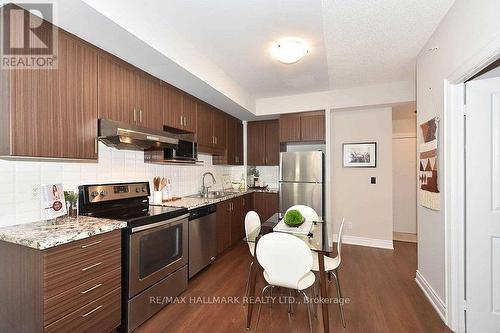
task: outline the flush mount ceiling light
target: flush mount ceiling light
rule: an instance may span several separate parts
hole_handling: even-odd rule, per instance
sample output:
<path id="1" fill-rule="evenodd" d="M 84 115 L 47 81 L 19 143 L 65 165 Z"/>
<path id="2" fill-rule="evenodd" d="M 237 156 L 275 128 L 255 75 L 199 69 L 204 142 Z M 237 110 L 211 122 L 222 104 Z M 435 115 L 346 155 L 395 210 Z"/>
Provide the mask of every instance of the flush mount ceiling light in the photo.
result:
<path id="1" fill-rule="evenodd" d="M 297 62 L 307 54 L 309 53 L 309 46 L 305 42 L 298 39 L 292 38 L 287 38 L 279 40 L 272 45 L 271 50 L 271 55 L 276 59 L 283 63 L 287 64 L 291 64 Z"/>

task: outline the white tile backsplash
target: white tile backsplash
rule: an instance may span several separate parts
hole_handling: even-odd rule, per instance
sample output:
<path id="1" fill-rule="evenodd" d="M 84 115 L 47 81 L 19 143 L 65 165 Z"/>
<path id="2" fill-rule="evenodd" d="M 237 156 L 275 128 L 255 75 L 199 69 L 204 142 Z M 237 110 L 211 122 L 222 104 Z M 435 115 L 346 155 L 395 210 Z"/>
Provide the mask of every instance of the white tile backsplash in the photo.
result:
<path id="1" fill-rule="evenodd" d="M 260 174 L 259 179 L 260 180 L 264 181 L 266 185 L 267 185 L 271 188 L 278 188 L 279 182 L 279 166 L 258 166 L 256 167 Z"/>
<path id="2" fill-rule="evenodd" d="M 171 179 L 174 196 L 184 196 L 196 193 L 200 190 L 203 173 L 208 171 L 214 174 L 216 182 L 211 189 L 216 190 L 222 189 L 224 177 L 234 180 L 240 180 L 242 172 L 246 174 L 245 166 L 213 166 L 212 161 L 212 156 L 199 154 L 199 159 L 203 161 L 204 165 L 156 165 L 144 163 L 143 152 L 116 150 L 99 143 L 99 162 L 83 163 L 53 162 L 19 161 L 12 161 L 0 160 L 0 227 L 5 226 L 36 221 L 41 219 L 41 209 L 39 189 L 41 185 L 56 183 L 62 183 L 65 190 L 77 191 L 78 186 L 83 184 L 108 183 L 131 181 L 150 181 L 150 186 L 154 176 L 166 177 Z M 206 177 L 207 183 L 211 182 L 210 177 Z"/>

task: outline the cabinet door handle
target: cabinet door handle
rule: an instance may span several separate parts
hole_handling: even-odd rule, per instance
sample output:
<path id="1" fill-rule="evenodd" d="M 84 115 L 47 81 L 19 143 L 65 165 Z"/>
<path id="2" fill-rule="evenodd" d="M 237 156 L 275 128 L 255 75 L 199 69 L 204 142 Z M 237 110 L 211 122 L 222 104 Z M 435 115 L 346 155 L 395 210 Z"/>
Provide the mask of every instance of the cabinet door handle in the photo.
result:
<path id="1" fill-rule="evenodd" d="M 180 125 L 183 126 L 183 117 L 181 114 L 180 119 Z"/>
<path id="2" fill-rule="evenodd" d="M 184 126 L 187 126 L 187 119 L 188 118 L 184 117 Z"/>
<path id="3" fill-rule="evenodd" d="M 81 294 L 86 294 L 102 286 L 102 284 L 98 284 L 86 290 L 81 292 Z"/>
<path id="4" fill-rule="evenodd" d="M 217 136 L 215 136 L 215 144 L 217 144 Z"/>
<path id="5" fill-rule="evenodd" d="M 142 123 L 143 119 L 142 121 L 143 115 L 143 111 L 141 110 L 143 109 L 139 110 L 139 122 Z"/>
<path id="6" fill-rule="evenodd" d="M 99 306 L 94 309 L 83 315 L 81 316 L 84 318 L 95 312 L 99 310 L 104 306 L 102 305 Z"/>
<path id="7" fill-rule="evenodd" d="M 98 139 L 96 136 L 94 146 L 94 151 L 97 155 L 98 151 Z"/>
<path id="8" fill-rule="evenodd" d="M 82 272 L 84 272 L 88 270 L 96 267 L 102 264 L 104 262 L 98 262 L 98 263 L 91 265 L 87 267 L 81 269 Z"/>
<path id="9" fill-rule="evenodd" d="M 97 245 L 103 242 L 101 241 L 98 241 L 94 242 L 82 245 L 81 248 L 83 249 L 93 246 Z"/>
<path id="10" fill-rule="evenodd" d="M 136 113 L 137 113 L 135 108 L 134 107 L 133 114 L 133 118 L 134 124 L 137 120 L 137 116 Z"/>

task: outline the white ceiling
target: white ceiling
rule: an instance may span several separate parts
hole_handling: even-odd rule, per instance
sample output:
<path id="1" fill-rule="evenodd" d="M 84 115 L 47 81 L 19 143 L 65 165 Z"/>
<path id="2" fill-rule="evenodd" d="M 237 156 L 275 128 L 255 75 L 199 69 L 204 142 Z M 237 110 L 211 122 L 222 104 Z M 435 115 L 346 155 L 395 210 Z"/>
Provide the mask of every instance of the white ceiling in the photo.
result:
<path id="1" fill-rule="evenodd" d="M 370 84 L 414 79 L 416 57 L 455 0 L 323 0 L 323 17 L 325 41 L 331 89 L 344 88 Z"/>
<path id="2" fill-rule="evenodd" d="M 243 119 L 255 118 L 255 99 L 414 79 L 415 58 L 454 1 L 452 0 L 216 0 L 151 0 L 147 1 L 127 0 L 56 0 L 59 8 L 59 22 L 62 27 L 216 106 Z M 284 65 L 269 56 L 269 46 L 275 40 L 288 36 L 295 36 L 305 39 L 312 47 L 310 54 L 296 64 Z"/>
<path id="3" fill-rule="evenodd" d="M 329 89 L 329 81 L 323 35 L 321 2 L 308 0 L 259 0 L 245 1 L 237 0 L 221 0 L 217 1 L 196 0 L 192 1 L 166 1 L 161 4 L 161 15 L 168 26 L 175 29 L 200 51 L 255 97 L 265 97 L 325 90 Z M 269 56 L 269 49 L 273 41 L 289 36 L 298 37 L 308 42 L 311 48 L 310 54 L 294 65 L 281 64 Z M 186 16 L 179 13 L 189 13 Z"/>

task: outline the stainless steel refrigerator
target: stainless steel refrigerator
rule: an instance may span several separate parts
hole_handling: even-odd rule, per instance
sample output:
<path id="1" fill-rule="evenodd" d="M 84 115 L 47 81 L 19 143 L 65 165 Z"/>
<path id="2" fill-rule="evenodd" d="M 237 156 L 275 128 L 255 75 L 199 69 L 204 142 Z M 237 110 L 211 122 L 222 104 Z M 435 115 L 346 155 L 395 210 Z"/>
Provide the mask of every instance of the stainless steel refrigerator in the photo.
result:
<path id="1" fill-rule="evenodd" d="M 284 152 L 280 154 L 280 171 L 279 196 L 280 212 L 283 213 L 290 207 L 297 204 L 307 205 L 313 208 L 320 216 L 324 216 L 324 154 L 320 151 L 310 151 L 308 152 Z"/>

